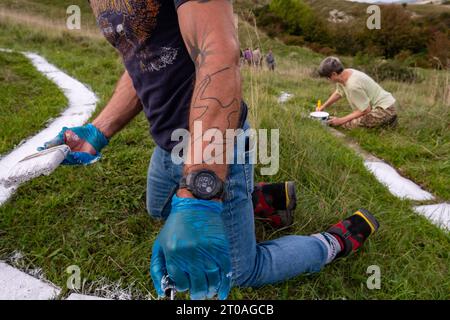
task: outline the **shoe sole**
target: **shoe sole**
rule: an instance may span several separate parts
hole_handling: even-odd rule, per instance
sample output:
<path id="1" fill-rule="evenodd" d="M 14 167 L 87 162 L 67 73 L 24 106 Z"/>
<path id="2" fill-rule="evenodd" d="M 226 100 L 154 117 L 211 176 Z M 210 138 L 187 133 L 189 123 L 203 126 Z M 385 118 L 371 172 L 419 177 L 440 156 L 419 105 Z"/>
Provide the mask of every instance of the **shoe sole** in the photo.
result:
<path id="1" fill-rule="evenodd" d="M 291 181 L 287 182 L 285 182 L 286 202 L 286 209 L 287 210 L 278 212 L 282 222 L 282 227 L 286 227 L 292 225 L 294 221 L 294 212 L 296 208 L 297 203 L 296 192 L 295 182 Z"/>
<path id="2" fill-rule="evenodd" d="M 367 222 L 370 227 L 371 231 L 371 235 L 375 233 L 379 229 L 380 225 L 376 218 L 367 210 L 365 209 L 359 209 L 355 214 L 361 217 Z"/>
<path id="3" fill-rule="evenodd" d="M 291 181 L 285 183 L 286 201 L 286 207 L 288 211 L 294 211 L 296 208 L 297 200 L 296 195 L 296 191 L 295 182 Z"/>

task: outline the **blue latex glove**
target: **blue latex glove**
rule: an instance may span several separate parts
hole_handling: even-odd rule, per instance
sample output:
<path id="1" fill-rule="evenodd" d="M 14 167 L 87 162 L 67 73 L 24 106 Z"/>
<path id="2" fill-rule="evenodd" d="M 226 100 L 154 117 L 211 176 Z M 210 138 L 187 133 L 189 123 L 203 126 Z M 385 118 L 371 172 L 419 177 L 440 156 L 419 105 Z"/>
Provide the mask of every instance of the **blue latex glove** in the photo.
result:
<path id="1" fill-rule="evenodd" d="M 45 143 L 43 147 L 39 147 L 37 151 L 40 151 L 63 144 L 67 144 L 73 151 L 72 145 L 76 145 L 82 143 L 89 143 L 95 150 L 96 154 L 92 155 L 91 153 L 74 151 L 70 152 L 62 164 L 67 165 L 88 165 L 97 161 L 102 157 L 100 152 L 109 142 L 108 140 L 101 131 L 91 124 L 80 127 L 74 127 L 70 128 L 64 127 L 58 135 L 53 139 Z M 69 129 L 71 132 L 66 134 Z M 67 140 L 69 136 L 70 141 Z"/>
<path id="2" fill-rule="evenodd" d="M 175 284 L 177 292 L 181 292 L 189 290 L 191 298 L 196 300 L 201 299 L 212 298 L 217 294 L 219 299 L 223 300 L 227 298 L 231 287 L 231 262 L 229 248 L 229 242 L 226 236 L 221 214 L 224 206 L 219 202 L 193 199 L 174 196 L 172 200 L 172 210 L 164 226 L 153 245 L 151 265 L 151 275 L 156 291 L 161 298 L 165 295 L 160 281 L 167 274 Z"/>

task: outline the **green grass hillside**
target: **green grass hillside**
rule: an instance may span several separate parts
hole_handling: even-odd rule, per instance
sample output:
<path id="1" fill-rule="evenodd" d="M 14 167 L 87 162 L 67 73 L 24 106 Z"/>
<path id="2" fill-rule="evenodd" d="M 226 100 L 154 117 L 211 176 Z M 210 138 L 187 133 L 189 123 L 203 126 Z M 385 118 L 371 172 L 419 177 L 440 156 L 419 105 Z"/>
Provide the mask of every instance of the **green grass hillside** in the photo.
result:
<path id="1" fill-rule="evenodd" d="M 328 16 L 330 11 L 335 10 L 342 11 L 354 17 L 360 17 L 367 16 L 366 9 L 371 4 L 342 0 L 304 0 L 315 10 L 326 17 Z M 427 4 L 423 5 L 411 4 L 406 5 L 410 11 L 418 15 L 430 16 L 434 15 L 438 15 L 444 12 L 450 12 L 450 5 L 446 4 L 441 5 L 437 4 Z M 248 10 L 255 9 L 256 7 L 268 4 L 271 0 L 235 0 L 235 7 L 239 10 Z"/>
<path id="2" fill-rule="evenodd" d="M 361 158 L 319 124 L 306 118 L 318 98 L 324 100 L 333 89 L 329 83 L 311 75 L 323 56 L 304 48 L 287 46 L 269 38 L 247 23 L 241 21 L 239 30 L 242 47 L 259 45 L 264 51 L 271 47 L 275 53 L 278 65 L 275 73 L 243 67 L 244 98 L 250 106 L 250 120 L 254 128 L 280 129 L 280 173 L 270 178 L 257 176 L 257 180 L 296 181 L 298 188 L 298 205 L 294 225 L 287 230 L 277 231 L 258 222 L 257 231 L 259 240 L 267 240 L 290 234 L 309 234 L 321 231 L 360 207 L 365 207 L 377 216 L 381 224 L 380 230 L 358 254 L 326 267 L 320 274 L 300 276 L 282 283 L 257 289 L 233 289 L 230 298 L 235 299 L 449 299 L 450 235 L 412 211 L 413 202 L 396 199 L 366 171 Z M 0 260 L 9 258 L 14 251 L 22 251 L 24 258 L 18 265 L 25 269 L 40 267 L 47 279 L 65 289 L 68 276 L 65 269 L 72 265 L 80 266 L 84 293 L 102 294 L 101 286 L 115 283 L 121 288 L 130 290 L 135 297 L 155 297 L 149 274 L 149 263 L 152 244 L 162 225 L 150 219 L 145 209 L 146 171 L 154 145 L 149 136 L 147 120 L 141 115 L 115 137 L 104 151 L 104 159 L 90 167 L 61 167 L 51 176 L 39 178 L 21 187 L 9 202 L 0 208 Z M 0 47 L 36 51 L 60 68 L 92 88 L 101 98 L 97 114 L 112 94 L 115 83 L 123 70 L 120 59 L 107 42 L 94 36 L 82 36 L 55 28 L 52 32 L 43 32 L 41 27 L 29 28 L 27 23 L 0 20 Z M 411 174 L 412 178 L 423 179 L 433 191 L 446 198 L 445 189 L 431 183 L 438 176 L 450 177 L 447 165 L 449 136 L 444 123 L 436 120 L 436 110 L 448 111 L 449 105 L 441 88 L 449 74 L 442 72 L 424 72 L 425 82 L 408 85 L 394 81 L 382 83 L 400 99 L 406 111 L 401 116 L 402 127 L 397 131 L 354 134 L 360 142 L 378 140 L 365 147 L 386 152 L 385 159 L 393 162 L 397 146 L 392 142 L 410 139 L 411 155 L 418 141 L 438 156 L 445 165 L 425 174 Z M 382 277 L 380 290 L 369 290 L 366 285 L 368 266 L 379 265 Z M 419 171 L 440 162 L 432 156 L 426 164 L 411 156 L 403 159 L 407 163 L 416 163 Z M 294 97 L 285 104 L 278 104 L 277 99 L 282 91 L 293 93 Z M 59 7 L 60 2 L 48 1 L 49 9 L 64 15 L 64 9 Z M 432 129 L 434 136 L 424 138 L 410 134 L 422 128 L 424 137 Z M 32 15 L 35 20 L 42 18 L 37 11 L 44 10 L 38 4 Z M 351 66 L 353 59 L 348 57 L 343 60 Z M 339 112 L 347 106 L 340 104 Z"/>

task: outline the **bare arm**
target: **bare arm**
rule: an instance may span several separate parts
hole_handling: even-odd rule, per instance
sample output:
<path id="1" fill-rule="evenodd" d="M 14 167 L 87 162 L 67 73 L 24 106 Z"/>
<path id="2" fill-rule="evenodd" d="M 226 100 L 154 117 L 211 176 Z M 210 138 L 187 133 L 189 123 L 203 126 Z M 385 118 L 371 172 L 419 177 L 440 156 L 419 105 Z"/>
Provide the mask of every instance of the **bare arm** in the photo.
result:
<path id="1" fill-rule="evenodd" d="M 99 129 L 108 139 L 121 130 L 126 125 L 142 110 L 142 106 L 134 88 L 133 84 L 128 72 L 125 72 L 118 82 L 112 98 L 97 118 L 93 121 L 93 125 Z"/>
<path id="2" fill-rule="evenodd" d="M 224 137 L 226 129 L 237 129 L 240 115 L 241 93 L 241 79 L 239 67 L 239 45 L 236 30 L 234 24 L 234 16 L 231 2 L 227 0 L 194 0 L 186 3 L 178 8 L 179 23 L 186 46 L 196 66 L 196 81 L 191 105 L 189 122 L 191 135 L 190 154 L 193 161 L 195 148 L 199 149 L 202 144 L 196 143 L 193 134 L 194 122 L 202 122 L 202 134 L 209 129 L 217 130 Z M 190 163 L 185 163 L 185 173 L 204 168 L 214 171 L 224 181 L 227 175 L 225 138 L 223 138 L 223 144 L 222 164 Z M 203 143 L 203 149 L 207 146 L 215 142 L 211 140 Z M 182 191 L 180 195 L 189 196 Z"/>
<path id="3" fill-rule="evenodd" d="M 333 118 L 327 122 L 331 125 L 334 126 L 339 126 L 344 124 L 354 119 L 358 118 L 367 114 L 370 112 L 371 112 L 372 109 L 369 105 L 364 111 L 356 110 L 346 116 L 345 116 L 341 118 Z"/>
<path id="4" fill-rule="evenodd" d="M 371 107 L 369 105 L 364 111 L 356 110 L 346 116 L 341 118 L 342 122 L 342 124 L 346 123 L 352 120 L 360 117 L 367 114 L 371 111 Z"/>
<path id="5" fill-rule="evenodd" d="M 319 111 L 321 111 L 337 102 L 337 101 L 341 99 L 341 96 L 336 90 L 330 97 L 322 106 Z"/>

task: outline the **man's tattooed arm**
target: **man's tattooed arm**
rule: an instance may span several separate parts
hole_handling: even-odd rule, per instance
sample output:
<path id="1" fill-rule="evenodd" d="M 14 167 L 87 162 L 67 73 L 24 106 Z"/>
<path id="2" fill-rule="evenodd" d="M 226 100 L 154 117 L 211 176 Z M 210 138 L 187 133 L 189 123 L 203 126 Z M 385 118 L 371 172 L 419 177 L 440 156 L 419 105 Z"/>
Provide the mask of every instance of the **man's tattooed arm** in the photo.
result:
<path id="1" fill-rule="evenodd" d="M 190 119 L 191 142 L 190 153 L 191 163 L 185 163 L 185 173 L 204 168 L 214 170 L 224 181 L 227 175 L 226 152 L 226 129 L 236 129 L 239 124 L 241 101 L 242 97 L 241 88 L 241 79 L 239 67 L 239 44 L 235 27 L 233 11 L 231 2 L 226 0 L 218 0 L 210 1 L 200 0 L 187 2 L 178 8 L 179 23 L 186 46 L 196 66 L 196 80 L 194 92 L 191 104 Z M 221 159 L 222 164 L 207 164 L 209 159 L 204 159 L 202 164 L 193 164 L 195 149 L 202 145 L 203 149 L 218 143 L 223 143 L 223 154 L 214 154 Z M 198 144 L 198 136 L 194 137 L 194 130 L 195 122 L 202 124 L 202 134 L 211 128 L 223 137 L 222 141 L 217 141 L 213 138 Z M 202 154 L 201 150 L 197 154 Z"/>

